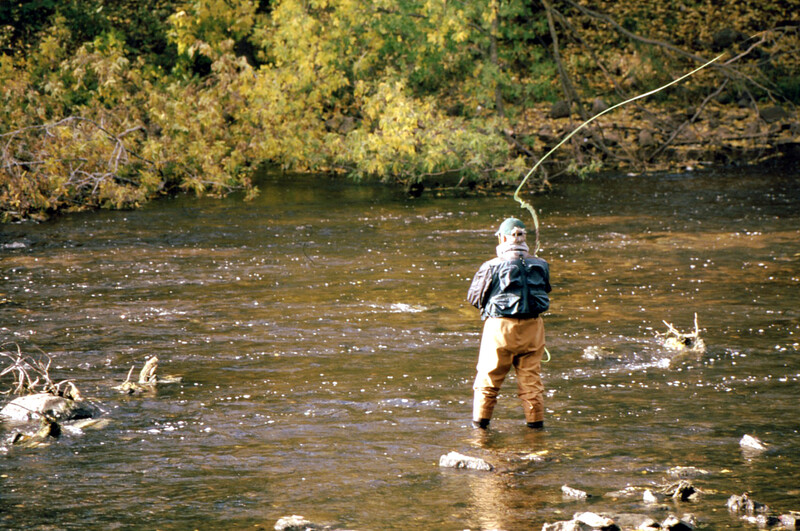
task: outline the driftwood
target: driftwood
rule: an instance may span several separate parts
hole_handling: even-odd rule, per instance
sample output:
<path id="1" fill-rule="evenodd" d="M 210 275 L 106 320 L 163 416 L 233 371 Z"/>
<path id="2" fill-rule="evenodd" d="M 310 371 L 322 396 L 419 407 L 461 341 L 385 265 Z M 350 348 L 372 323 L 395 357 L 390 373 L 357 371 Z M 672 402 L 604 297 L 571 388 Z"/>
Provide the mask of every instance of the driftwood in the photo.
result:
<path id="1" fill-rule="evenodd" d="M 145 363 L 139 374 L 138 380 L 135 382 L 131 380 L 131 376 L 136 366 L 132 366 L 128 373 L 125 381 L 120 385 L 113 388 L 127 394 L 134 394 L 142 392 L 154 392 L 158 383 L 166 384 L 173 383 L 177 383 L 181 381 L 181 377 L 171 376 L 166 376 L 162 378 L 158 378 L 157 373 L 159 359 L 155 356 L 151 356 Z"/>
<path id="2" fill-rule="evenodd" d="M 58 382 L 54 382 L 49 375 L 49 371 L 52 361 L 49 356 L 43 354 L 45 360 L 30 356 L 24 356 L 19 345 L 15 345 L 17 352 L 4 351 L 0 352 L 0 358 L 5 358 L 11 361 L 0 373 L 0 378 L 9 374 L 13 376 L 13 382 L 10 388 L 5 390 L 0 390 L 0 394 L 21 396 L 30 394 L 45 393 L 75 401 L 80 401 L 82 397 L 76 385 L 70 380 L 65 380 Z"/>
<path id="3" fill-rule="evenodd" d="M 694 319 L 694 331 L 689 333 L 682 332 L 666 321 L 662 321 L 668 327 L 668 331 L 663 333 L 656 332 L 656 336 L 665 348 L 676 351 L 698 352 L 699 353 L 705 352 L 706 348 L 705 342 L 700 336 L 700 330 L 698 324 L 697 315 L 695 312 Z"/>
<path id="4" fill-rule="evenodd" d="M 70 380 L 54 382 L 49 373 L 52 361 L 50 357 L 43 353 L 40 357 L 23 355 L 20 346 L 15 344 L 15 351 L 1 351 L 0 358 L 11 361 L 0 373 L 0 378 L 10 375 L 13 380 L 9 388 L 0 390 L 0 394 L 19 396 L 0 409 L 0 418 L 13 423 L 25 424 L 37 420 L 37 427 L 32 431 L 24 427 L 12 433 L 8 439 L 9 444 L 26 447 L 36 447 L 46 445 L 51 441 L 59 438 L 62 432 L 61 422 L 78 420 L 97 422 L 93 417 L 98 414 L 98 409 L 88 401 L 84 401 L 76 385 Z"/>

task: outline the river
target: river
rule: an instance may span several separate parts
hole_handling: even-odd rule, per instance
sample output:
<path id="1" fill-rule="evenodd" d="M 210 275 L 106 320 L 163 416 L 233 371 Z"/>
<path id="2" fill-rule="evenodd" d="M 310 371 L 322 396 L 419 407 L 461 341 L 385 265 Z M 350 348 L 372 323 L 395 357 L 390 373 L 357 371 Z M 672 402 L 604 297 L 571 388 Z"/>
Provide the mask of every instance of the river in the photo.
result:
<path id="1" fill-rule="evenodd" d="M 12 428 L 0 425 L 0 527 L 11 529 L 270 529 L 281 516 L 299 514 L 314 522 L 352 529 L 534 529 L 581 511 L 644 514 L 660 521 L 669 514 L 694 513 L 701 528 L 753 528 L 726 511 L 726 498 L 745 492 L 779 512 L 800 509 L 800 415 L 798 411 L 800 368 L 800 186 L 793 173 L 764 170 L 712 170 L 672 175 L 610 175 L 558 184 L 553 193 L 532 198 L 541 215 L 542 257 L 551 264 L 551 310 L 545 317 L 550 362 L 544 365 L 546 430 L 526 429 L 512 376 L 506 381 L 490 430 L 484 434 L 470 428 L 471 393 L 481 322 L 464 297 L 473 273 L 494 251 L 493 230 L 506 215 L 528 216 L 508 195 L 425 194 L 414 200 L 395 190 L 308 176 L 264 176 L 256 201 L 177 198 L 157 201 L 135 211 L 73 214 L 50 222 L 0 226 L 0 335 L 5 349 L 50 355 L 54 380 L 70 379 L 102 408 L 110 424 L 101 430 L 68 431 L 45 448 L 19 448 L 6 442 Z M 628 486 L 653 489 L 675 480 L 675 470 L 691 470 L 691 482 L 704 493 L 698 502 L 645 505 L 640 497 L 607 496 Z M 182 383 L 160 386 L 156 393 L 128 396 L 111 389 L 153 354 L 160 358 L 159 374 L 181 375 Z M 708 348 L 704 354 L 677 354 L 661 348 L 654 336 L 669 324 L 691 331 L 695 313 Z M 483 458 L 498 467 L 493 473 L 440 468 L 437 460 L 451 450 Z M 746 433 L 769 444 L 766 452 L 748 453 L 738 445 Z M 561 488 L 565 484 L 593 495 L 584 502 L 563 498 Z"/>

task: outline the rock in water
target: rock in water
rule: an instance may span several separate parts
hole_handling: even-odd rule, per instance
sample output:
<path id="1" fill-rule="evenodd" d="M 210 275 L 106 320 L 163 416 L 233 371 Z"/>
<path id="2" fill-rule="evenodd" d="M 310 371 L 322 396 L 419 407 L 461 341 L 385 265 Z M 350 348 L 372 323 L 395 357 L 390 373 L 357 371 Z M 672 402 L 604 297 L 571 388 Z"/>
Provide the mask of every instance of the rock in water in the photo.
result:
<path id="1" fill-rule="evenodd" d="M 796 529 L 800 528 L 800 512 L 791 511 L 787 514 L 783 514 L 779 516 L 780 521 L 782 525 L 788 529 Z"/>
<path id="2" fill-rule="evenodd" d="M 495 470 L 493 466 L 482 459 L 463 455 L 453 451 L 440 457 L 439 464 L 440 467 L 461 468 L 485 471 L 490 471 Z"/>
<path id="3" fill-rule="evenodd" d="M 572 520 L 555 522 L 550 524 L 546 523 L 542 526 L 542 531 L 589 531 L 595 529 L 599 529 L 605 531 L 619 531 L 620 527 L 611 519 L 591 512 L 575 513 Z"/>
<path id="4" fill-rule="evenodd" d="M 670 531 L 692 531 L 694 527 L 693 523 L 684 519 L 678 519 L 675 515 L 671 515 L 661 523 L 661 529 L 666 529 Z"/>
<path id="5" fill-rule="evenodd" d="M 572 488 L 564 484 L 561 488 L 563 496 L 567 498 L 578 499 L 585 499 L 590 496 L 584 491 Z"/>
<path id="6" fill-rule="evenodd" d="M 51 418 L 58 421 L 81 419 L 94 417 L 97 412 L 92 406 L 81 401 L 75 401 L 45 393 L 37 393 L 16 398 L 0 410 L 0 416 L 16 421 L 25 422 L 42 418 L 46 414 Z"/>
<path id="7" fill-rule="evenodd" d="M 752 515 L 756 513 L 765 513 L 769 512 L 769 507 L 766 505 L 750 499 L 748 495 L 745 493 L 740 496 L 733 495 L 728 499 L 726 504 L 729 511 L 736 513 L 743 513 L 747 515 Z"/>
<path id="8" fill-rule="evenodd" d="M 655 493 L 653 493 L 650 489 L 646 489 L 643 493 L 643 502 L 647 504 L 655 504 L 660 503 L 663 499 L 663 495 L 659 495 Z"/>
<path id="9" fill-rule="evenodd" d="M 302 531 L 322 529 L 324 528 L 307 520 L 302 516 L 298 515 L 290 515 L 292 516 L 281 517 L 274 526 L 275 531 Z"/>
<path id="10" fill-rule="evenodd" d="M 759 451 L 766 451 L 767 449 L 766 445 L 759 440 L 758 438 L 745 434 L 739 442 L 740 447 L 744 449 Z"/>
<path id="11" fill-rule="evenodd" d="M 614 521 L 607 517 L 602 516 L 592 512 L 584 512 L 582 513 L 576 513 L 573 517 L 573 521 L 575 521 L 593 528 L 598 528 L 607 529 L 614 525 Z"/>

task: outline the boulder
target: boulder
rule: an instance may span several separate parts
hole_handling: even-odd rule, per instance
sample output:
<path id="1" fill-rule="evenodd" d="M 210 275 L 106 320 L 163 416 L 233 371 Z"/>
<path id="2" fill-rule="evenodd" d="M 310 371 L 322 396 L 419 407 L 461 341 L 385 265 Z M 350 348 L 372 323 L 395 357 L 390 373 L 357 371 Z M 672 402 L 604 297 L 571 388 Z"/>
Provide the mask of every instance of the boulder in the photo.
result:
<path id="1" fill-rule="evenodd" d="M 97 414 L 96 408 L 87 402 L 81 401 L 75 401 L 62 397 L 52 395 L 48 393 L 37 393 L 16 398 L 0 410 L 0 416 L 12 421 L 24 422 L 41 419 L 44 415 L 48 416 L 51 420 L 62 421 L 90 418 Z"/>
<path id="2" fill-rule="evenodd" d="M 638 144 L 641 148 L 645 148 L 655 146 L 656 142 L 651 132 L 646 129 L 644 129 L 639 132 L 637 140 Z"/>
<path id="3" fill-rule="evenodd" d="M 603 99 L 599 98 L 595 98 L 593 101 L 591 111 L 593 115 L 599 114 L 607 110 L 609 106 Z"/>
<path id="4" fill-rule="evenodd" d="M 561 100 L 553 104 L 550 111 L 550 118 L 556 119 L 561 118 L 565 118 L 569 117 L 571 113 L 570 102 L 565 100 Z"/>
<path id="5" fill-rule="evenodd" d="M 488 471 L 494 470 L 493 466 L 482 459 L 468 456 L 460 454 L 454 451 L 452 451 L 447 454 L 440 457 L 439 464 L 440 467 L 471 469 L 473 470 Z"/>
<path id="6" fill-rule="evenodd" d="M 730 27 L 727 27 L 715 32 L 712 37 L 712 46 L 714 50 L 719 51 L 725 49 L 742 40 L 746 39 L 746 35 Z"/>
<path id="7" fill-rule="evenodd" d="M 760 110 L 759 113 L 761 119 L 768 123 L 774 123 L 791 117 L 791 115 L 785 110 L 780 106 L 776 105 Z"/>

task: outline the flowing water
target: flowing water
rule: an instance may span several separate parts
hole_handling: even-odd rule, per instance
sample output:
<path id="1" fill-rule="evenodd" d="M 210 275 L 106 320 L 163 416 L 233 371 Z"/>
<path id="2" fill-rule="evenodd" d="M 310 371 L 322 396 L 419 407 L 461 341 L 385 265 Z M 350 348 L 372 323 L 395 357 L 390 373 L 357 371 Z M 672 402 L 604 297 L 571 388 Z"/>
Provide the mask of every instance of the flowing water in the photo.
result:
<path id="1" fill-rule="evenodd" d="M 657 519 L 691 512 L 706 529 L 751 527 L 726 511 L 726 498 L 746 491 L 778 512 L 800 509 L 799 337 L 800 333 L 800 186 L 794 174 L 749 170 L 653 176 L 604 176 L 582 183 L 561 183 L 554 193 L 533 199 L 542 214 L 542 256 L 552 265 L 552 308 L 545 318 L 551 362 L 545 364 L 546 430 L 526 429 L 512 376 L 506 382 L 490 429 L 485 435 L 470 428 L 471 385 L 482 323 L 464 298 L 473 273 L 494 251 L 493 230 L 505 216 L 526 214 L 506 195 L 407 198 L 397 191 L 309 177 L 265 177 L 256 201 L 176 198 L 153 203 L 138 211 L 78 214 L 47 223 L 3 226 L 0 253 L 0 334 L 7 350 L 49 354 L 53 379 L 70 379 L 102 408 L 110 424 L 99 430 L 69 431 L 45 448 L 22 448 L 6 442 L 14 426 L 0 426 L 0 527 L 36 529 L 220 529 L 271 528 L 280 517 L 297 513 L 314 522 L 354 529 L 533 529 L 581 511 L 643 514 Z M 125 397 L 111 388 L 153 354 L 160 359 L 159 373 L 180 375 L 183 383 L 161 386 L 153 393 Z M 708 350 L 702 354 L 676 354 L 659 346 L 654 332 L 667 332 L 663 320 L 690 331 L 696 312 Z M 673 482 L 679 469 L 705 494 L 697 503 L 643 504 L 640 490 Z M 438 468 L 439 457 L 451 451 L 483 458 L 497 467 L 494 473 Z M 748 453 L 738 443 L 747 433 L 769 444 L 766 452 Z M 583 502 L 564 498 L 560 488 L 565 484 L 593 495 Z M 629 486 L 640 488 L 635 497 L 607 495 Z"/>

